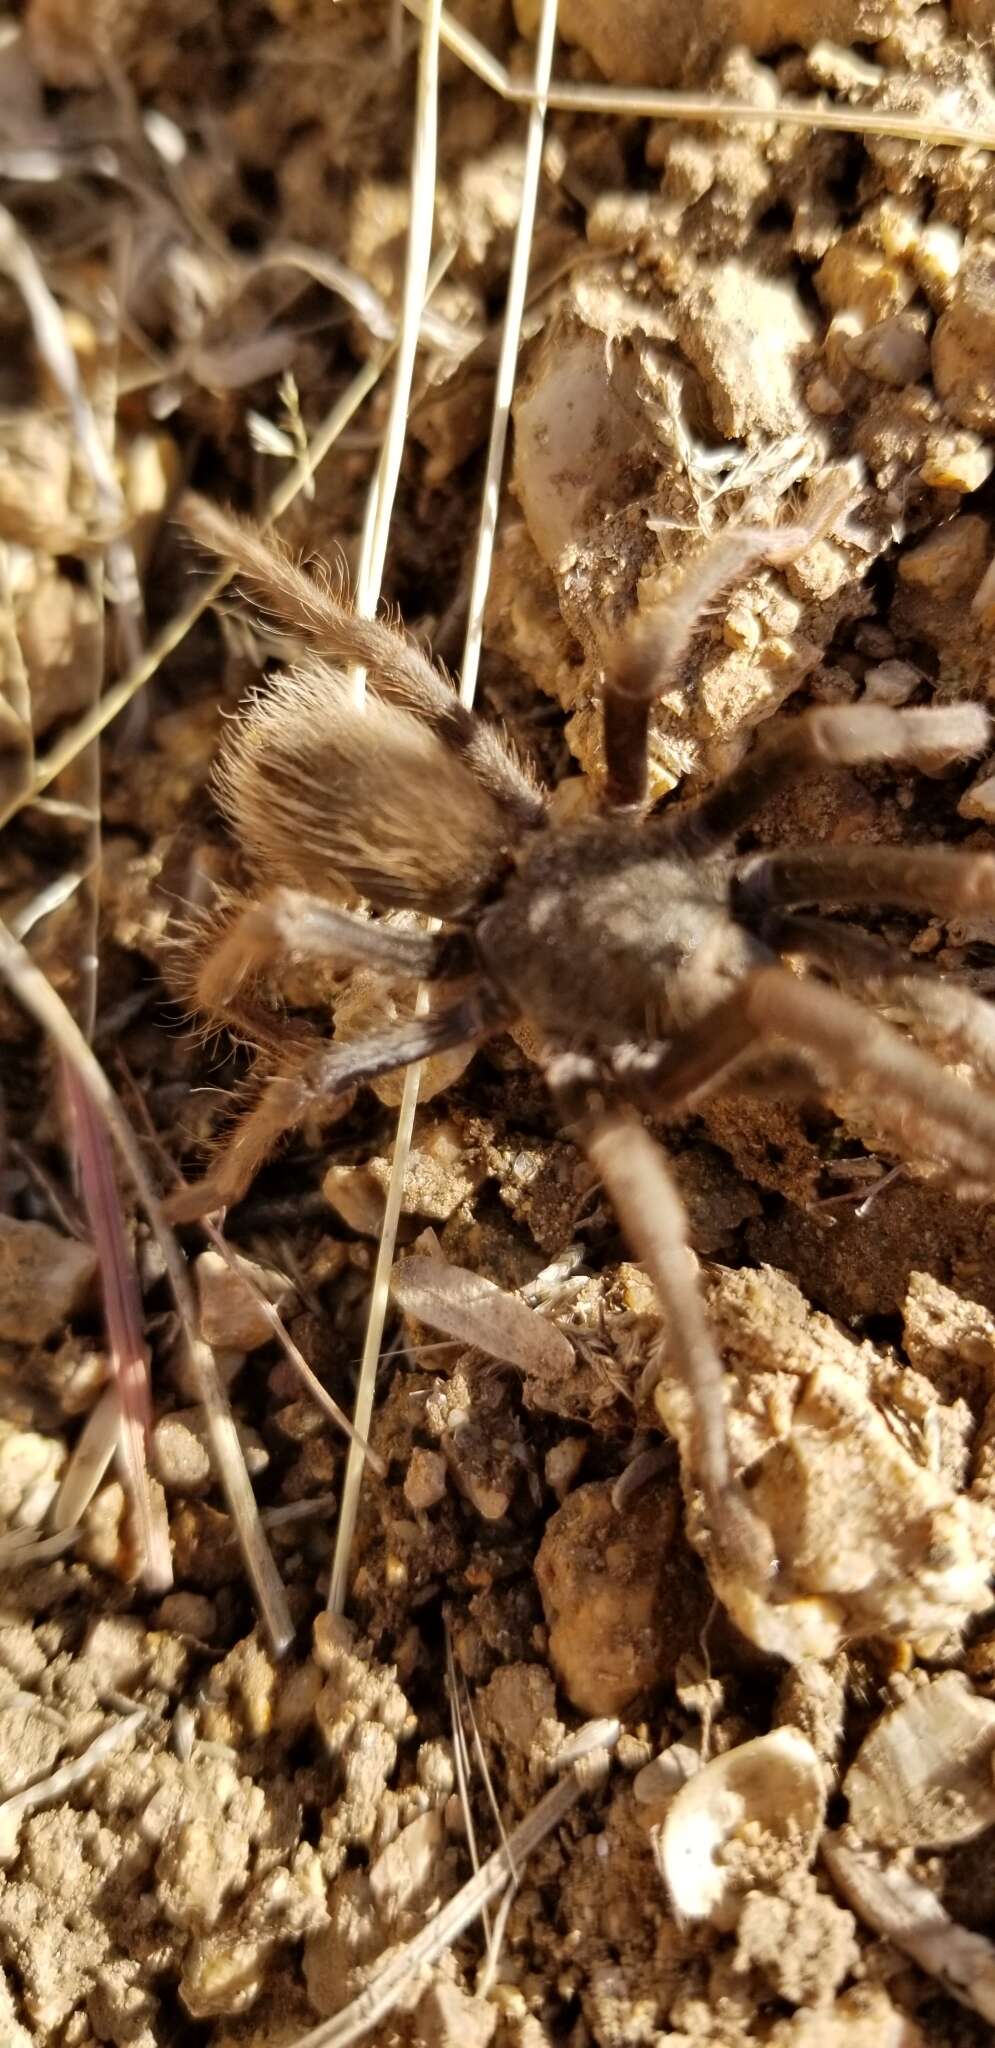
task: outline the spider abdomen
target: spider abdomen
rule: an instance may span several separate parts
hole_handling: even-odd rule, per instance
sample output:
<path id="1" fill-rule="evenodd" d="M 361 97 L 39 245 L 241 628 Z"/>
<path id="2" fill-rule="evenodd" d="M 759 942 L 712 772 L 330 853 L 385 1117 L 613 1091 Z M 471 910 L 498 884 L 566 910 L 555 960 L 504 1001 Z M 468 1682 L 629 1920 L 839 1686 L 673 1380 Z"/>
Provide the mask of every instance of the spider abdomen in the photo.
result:
<path id="1" fill-rule="evenodd" d="M 675 853 L 656 851 L 644 826 L 621 821 L 589 824 L 539 837 L 478 927 L 477 941 L 487 974 L 522 1013 L 551 1034 L 607 1044 L 666 1034 L 692 1020 L 723 995 L 763 954 L 756 942 L 735 922 L 729 905 L 727 871 L 723 861 L 694 862 Z"/>

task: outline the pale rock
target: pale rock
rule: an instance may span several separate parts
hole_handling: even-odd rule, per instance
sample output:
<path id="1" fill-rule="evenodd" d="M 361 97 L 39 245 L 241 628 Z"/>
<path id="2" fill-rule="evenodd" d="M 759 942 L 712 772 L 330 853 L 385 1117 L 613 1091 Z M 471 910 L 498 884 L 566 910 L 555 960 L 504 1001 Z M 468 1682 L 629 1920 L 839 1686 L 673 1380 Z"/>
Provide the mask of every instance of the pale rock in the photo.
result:
<path id="1" fill-rule="evenodd" d="M 944 1849 L 972 1840 L 995 1823 L 995 1785 L 991 1776 L 995 1755 L 995 1702 L 974 1693 L 961 1674 L 950 1670 L 912 1691 L 907 1699 L 879 1719 L 864 1740 L 843 1782 L 851 1822 L 865 1843 L 899 1848 Z"/>
<path id="2" fill-rule="evenodd" d="M 978 490 L 990 475 L 995 464 L 995 448 L 967 429 L 957 431 L 934 431 L 929 438 L 928 451 L 919 469 L 920 481 L 934 488 L 949 489 L 965 496 Z"/>
<path id="3" fill-rule="evenodd" d="M 668 1548 L 678 1533 L 678 1502 L 673 1489 L 645 1488 L 625 1514 L 613 1508 L 610 1483 L 597 1482 L 576 1488 L 548 1521 L 534 1567 L 549 1631 L 550 1658 L 564 1691 L 573 1704 L 589 1715 L 618 1714 L 642 1691 L 671 1675 L 675 1656 L 663 1630 Z"/>
<path id="4" fill-rule="evenodd" d="M 455 1984 L 439 1979 L 425 1989 L 413 2018 L 413 2048 L 490 2048 L 499 2019 L 498 2006 L 482 1998 L 473 1997 Z"/>
<path id="5" fill-rule="evenodd" d="M 991 551 L 991 535 L 988 521 L 976 514 L 960 514 L 938 527 L 900 557 L 897 570 L 902 581 L 946 598 L 955 598 L 976 590 L 987 568 Z"/>
<path id="6" fill-rule="evenodd" d="M 153 1468 L 167 1494 L 196 1495 L 205 1492 L 210 1485 L 212 1472 L 210 1456 L 206 1442 L 175 1415 L 167 1415 L 155 1424 L 152 1435 L 151 1460 Z"/>
<path id="7" fill-rule="evenodd" d="M 808 423 L 796 387 L 797 357 L 812 342 L 813 324 L 791 280 L 759 277 L 732 259 L 712 273 L 701 273 L 680 300 L 677 312 L 678 341 L 683 352 L 703 379 L 718 433 L 731 439 L 762 431 L 777 437 L 804 432 Z"/>
<path id="8" fill-rule="evenodd" d="M 851 338 L 846 351 L 854 367 L 876 381 L 898 388 L 920 381 L 927 374 L 930 358 L 929 345 L 921 318 L 913 313 L 902 312 L 877 323 Z"/>
<path id="9" fill-rule="evenodd" d="M 572 328 L 555 327 L 531 365 L 515 402 L 515 490 L 540 557 L 555 568 L 563 554 L 615 498 L 621 478 L 633 459 L 637 446 L 632 364 L 626 357 L 614 361 L 605 335 L 578 325 Z"/>
<path id="10" fill-rule="evenodd" d="M 61 1439 L 18 1428 L 13 1424 L 0 1419 L 0 1529 L 17 1528 L 36 1528 L 41 1524 L 56 1494 L 66 1459 L 66 1448 Z"/>
<path id="11" fill-rule="evenodd" d="M 894 1427 L 889 1410 L 910 1380 L 869 1344 L 858 1346 L 827 1317 L 812 1312 L 793 1283 L 772 1269 L 721 1271 L 710 1290 L 710 1305 L 727 1365 L 724 1391 L 734 1473 L 750 1468 L 750 1508 L 771 1539 L 779 1568 L 775 1594 L 761 1574 L 715 1549 L 688 1470 L 684 1477 L 693 1499 L 688 1533 L 704 1553 L 714 1591 L 750 1641 L 790 1662 L 831 1659 L 848 1639 L 882 1635 L 928 1646 L 960 1630 L 989 1604 L 995 1513 L 935 1466 L 928 1447 L 960 1418 L 921 1380 L 915 1398 L 926 1406 L 914 1432 Z M 677 1440 L 685 1466 L 694 1458 L 695 1421 L 686 1385 L 666 1362 L 654 1396 L 663 1425 Z"/>
<path id="12" fill-rule="evenodd" d="M 257 1291 L 279 1312 L 294 1299 L 294 1290 L 285 1276 L 236 1254 L 231 1261 L 209 1247 L 196 1258 L 193 1269 L 201 1316 L 202 1335 L 210 1345 L 241 1352 L 250 1352 L 273 1340 L 272 1322 L 256 1297 Z"/>
<path id="13" fill-rule="evenodd" d="M 445 1495 L 447 1479 L 447 1465 L 445 1457 L 441 1453 L 417 1447 L 411 1453 L 405 1478 L 403 1492 L 408 1505 L 416 1511 L 426 1510 L 436 1505 Z"/>
<path id="14" fill-rule="evenodd" d="M 60 1332 L 67 1320 L 89 1302 L 98 1265 L 92 1246 L 66 1236 L 41 1222 L 22 1221 L 3 1214 L 0 1218 L 0 1338 L 27 1345 L 42 1342 Z"/>
<path id="15" fill-rule="evenodd" d="M 864 676 L 864 696 L 867 701 L 882 703 L 894 707 L 904 705 L 919 687 L 922 681 L 921 672 L 905 661 L 895 659 L 885 661 L 868 669 Z"/>
<path id="16" fill-rule="evenodd" d="M 874 326 L 899 314 L 916 292 L 916 279 L 900 260 L 886 257 L 881 251 L 862 239 L 858 230 L 849 230 L 834 241 L 815 274 L 814 283 L 822 302 L 830 313 L 855 315 L 862 328 Z"/>
<path id="17" fill-rule="evenodd" d="M 940 317 L 932 340 L 933 382 L 948 410 L 960 424 L 984 433 L 995 430 L 995 237 L 981 237 L 967 247 L 948 309 Z"/>
<path id="18" fill-rule="evenodd" d="M 181 1636 L 188 1636 L 201 1643 L 211 1643 L 218 1626 L 216 1602 L 203 1595 L 188 1591 L 167 1594 L 156 1610 L 154 1618 L 158 1627 L 169 1630 Z"/>
<path id="19" fill-rule="evenodd" d="M 404 1913 L 416 1909 L 428 1909 L 440 1882 L 440 1863 L 446 1843 L 445 1815 L 438 1809 L 429 1809 L 407 1825 L 373 1862 L 369 1872 L 371 1896 L 384 1924 L 389 1927 Z"/>

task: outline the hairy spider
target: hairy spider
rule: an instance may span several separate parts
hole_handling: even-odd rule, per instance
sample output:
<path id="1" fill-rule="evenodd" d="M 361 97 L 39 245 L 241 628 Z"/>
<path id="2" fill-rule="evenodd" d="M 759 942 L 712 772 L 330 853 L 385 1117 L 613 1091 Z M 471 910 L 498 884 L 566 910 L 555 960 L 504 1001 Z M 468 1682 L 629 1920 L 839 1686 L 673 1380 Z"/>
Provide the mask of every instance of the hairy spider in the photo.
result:
<path id="1" fill-rule="evenodd" d="M 317 1103 L 380 1075 L 526 1019 L 537 1035 L 543 1068 L 566 1125 L 588 1154 L 660 1296 L 672 1356 L 692 1395 L 707 1540 L 769 1571 L 771 1556 L 730 1467 L 720 1363 L 688 1254 L 686 1217 L 664 1153 L 626 1097 L 660 1117 L 678 1114 L 761 1055 L 788 1054 L 811 1088 L 870 1091 L 878 1124 L 902 1155 L 925 1152 L 974 1183 L 995 1180 L 995 1104 L 851 996 L 847 982 L 995 1075 L 995 1012 L 965 988 L 933 976 L 869 934 L 798 911 L 880 903 L 958 914 L 995 911 L 995 856 L 937 848 L 825 845 L 737 857 L 734 840 L 766 800 L 803 776 L 870 762 L 936 765 L 982 751 L 990 720 L 977 704 L 895 711 L 875 704 L 809 710 L 760 738 L 741 765 L 690 806 L 647 815 L 647 732 L 652 697 L 682 659 L 705 603 L 759 560 L 786 561 L 826 528 L 827 512 L 792 530 L 726 529 L 697 562 L 666 616 L 621 642 L 608 659 L 602 703 L 606 774 L 600 817 L 567 825 L 549 823 L 543 796 L 501 735 L 462 706 L 449 682 L 400 630 L 362 619 L 275 543 L 197 501 L 185 513 L 198 539 L 231 561 L 313 654 L 253 696 L 225 747 L 218 780 L 226 812 L 259 877 L 260 895 L 233 914 L 196 970 L 196 1007 L 253 1034 L 242 985 L 281 955 L 367 964 L 416 982 L 462 985 L 451 1000 L 353 1043 L 297 1045 L 243 1118 L 207 1179 L 172 1205 L 181 1219 L 238 1200 L 276 1141 Z M 441 933 L 404 931 L 351 913 L 329 900 L 343 881 L 379 910 L 406 906 L 446 922 Z M 366 670 L 367 700 L 359 701 L 349 666 Z"/>

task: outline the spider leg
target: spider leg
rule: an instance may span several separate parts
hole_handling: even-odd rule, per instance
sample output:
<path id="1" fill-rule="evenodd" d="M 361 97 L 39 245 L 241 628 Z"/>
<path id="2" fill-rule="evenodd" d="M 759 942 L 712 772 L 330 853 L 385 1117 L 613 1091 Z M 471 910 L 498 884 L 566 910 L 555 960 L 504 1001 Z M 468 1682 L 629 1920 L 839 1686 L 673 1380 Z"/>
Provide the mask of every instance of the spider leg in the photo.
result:
<path id="1" fill-rule="evenodd" d="M 232 1015 L 233 996 L 247 978 L 271 967 L 276 954 L 291 958 L 317 958 L 343 966 L 366 965 L 403 978 L 429 980 L 469 972 L 471 958 L 459 936 L 404 931 L 351 914 L 303 891 L 278 886 L 260 901 L 246 906 L 200 963 L 193 989 L 194 1005 L 207 1016 L 220 1018 Z"/>
<path id="2" fill-rule="evenodd" d="M 731 525 L 716 535 L 700 554 L 687 566 L 669 600 L 657 611 L 642 617 L 616 641 L 606 665 L 603 693 L 603 727 L 606 773 L 602 802 L 608 810 L 643 808 L 647 799 L 649 721 L 652 702 L 678 673 L 705 612 L 725 591 L 764 561 L 781 566 L 797 558 L 841 518 L 854 496 L 853 476 L 842 470 L 832 473 L 810 501 L 805 515 L 793 526 L 770 528 Z"/>
<path id="3" fill-rule="evenodd" d="M 349 1095 L 356 1086 L 470 1040 L 481 1040 L 499 1025 L 503 1014 L 487 991 L 477 991 L 448 1008 L 401 1021 L 357 1040 L 298 1052 L 282 1071 L 269 1080 L 254 1107 L 243 1117 L 205 1180 L 179 1191 L 167 1206 L 173 1221 L 188 1221 L 216 1208 L 231 1206 L 240 1199 L 279 1138 L 300 1124 L 311 1109 Z"/>
<path id="4" fill-rule="evenodd" d="M 776 934 L 779 951 L 795 952 L 859 992 L 867 992 L 877 1001 L 898 1010 L 913 1028 L 917 1024 L 955 1057 L 965 1057 L 995 1079 L 995 1007 L 964 984 L 942 976 L 928 966 L 913 963 L 883 941 L 855 927 L 819 919 L 788 916 L 781 920 Z"/>
<path id="5" fill-rule="evenodd" d="M 689 1246 L 687 1216 L 663 1150 L 629 1109 L 606 1100 L 597 1085 L 597 1070 L 580 1055 L 552 1054 L 545 1063 L 546 1077 L 567 1124 L 592 1161 L 608 1193 L 627 1238 L 651 1278 L 665 1318 L 671 1350 L 693 1404 L 695 1439 L 694 1470 L 705 1496 L 711 1526 L 718 1546 L 754 1578 L 769 1580 L 775 1564 L 768 1534 L 750 1509 L 743 1489 L 732 1476 L 723 1389 L 723 1369 L 696 1280 Z"/>
<path id="6" fill-rule="evenodd" d="M 858 1083 L 872 1093 L 876 1112 L 885 1119 L 903 1156 L 914 1156 L 923 1143 L 972 1180 L 995 1183 L 995 1102 L 947 1073 L 937 1060 L 907 1042 L 896 1030 L 847 995 L 823 983 L 811 984 L 782 967 L 770 966 L 747 977 L 731 997 L 711 1011 L 697 1027 L 703 1050 L 696 1070 L 689 1057 L 682 1074 L 686 1094 L 712 1089 L 737 1059 L 762 1047 L 793 1047 L 816 1062 L 824 1085 L 852 1090 Z"/>
<path id="7" fill-rule="evenodd" d="M 966 703 L 938 708 L 895 710 L 874 704 L 810 710 L 761 739 L 747 758 L 698 803 L 674 817 L 664 813 L 651 827 L 670 846 L 697 856 L 712 853 L 731 841 L 769 799 L 798 780 L 831 770 L 879 762 L 936 765 L 982 752 L 990 731 L 989 715 L 980 705 Z"/>
<path id="8" fill-rule="evenodd" d="M 995 910 L 995 854 L 975 854 L 945 847 L 828 846 L 789 848 L 744 859 L 734 870 L 736 912 L 753 925 L 768 910 L 805 904 L 865 905 L 881 903 L 960 916 L 991 915 Z"/>

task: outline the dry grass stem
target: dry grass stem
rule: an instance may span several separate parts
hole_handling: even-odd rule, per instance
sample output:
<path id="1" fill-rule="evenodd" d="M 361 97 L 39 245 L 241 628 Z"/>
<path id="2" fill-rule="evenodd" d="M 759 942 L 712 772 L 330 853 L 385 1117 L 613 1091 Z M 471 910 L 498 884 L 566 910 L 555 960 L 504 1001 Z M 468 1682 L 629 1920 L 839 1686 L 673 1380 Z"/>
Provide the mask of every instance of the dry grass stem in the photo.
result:
<path id="1" fill-rule="evenodd" d="M 370 617 L 376 612 L 404 440 L 419 322 L 429 290 L 429 265 L 434 214 L 438 110 L 439 27 L 442 0 L 428 0 L 421 41 L 411 177 L 409 237 L 396 378 L 380 462 L 368 502 L 356 594 L 356 609 Z M 368 1437 L 387 1306 L 389 1272 L 399 1217 L 404 1166 L 410 1144 L 417 1093 L 417 1068 L 413 1090 L 409 1090 L 410 1074 L 406 1074 L 395 1144 L 395 1164 L 387 1194 L 384 1224 L 378 1249 L 354 1407 L 354 1427 L 360 1438 Z M 344 1609 L 364 1458 L 354 1439 L 347 1461 L 330 1577 L 328 1605 L 336 1613 Z M 352 686 L 362 700 L 365 684 L 364 671 L 355 669 Z M 427 1008 L 427 996 L 420 990 L 416 1004 L 419 1015 Z"/>
<path id="2" fill-rule="evenodd" d="M 183 1255 L 149 1179 L 137 1137 L 105 1073 L 61 998 L 6 926 L 0 923 L 0 975 L 53 1042 L 65 1061 L 70 1062 L 112 1135 L 156 1237 L 179 1315 L 190 1368 L 203 1407 L 213 1457 L 264 1626 L 276 1654 L 285 1652 L 294 1634 L 287 1598 L 264 1534 L 233 1417 L 211 1351 L 200 1335 L 196 1307 Z"/>
<path id="3" fill-rule="evenodd" d="M 118 1402 L 119 1450 L 125 1486 L 133 1519 L 139 1574 L 148 1591 L 165 1591 L 173 1582 L 168 1523 L 162 1498 L 152 1493 L 147 1457 L 153 1418 L 147 1355 L 142 1337 L 139 1287 L 126 1235 L 106 1127 L 81 1076 L 67 1061 L 63 1068 L 79 1159 L 81 1190 L 98 1259 L 107 1338 Z"/>
<path id="4" fill-rule="evenodd" d="M 111 1382 L 103 1391 L 89 1414 L 66 1467 L 50 1516 L 57 1532 L 77 1526 L 101 1482 L 115 1454 L 119 1435 L 118 1395 L 116 1386 Z"/>
<path id="5" fill-rule="evenodd" d="M 121 714 L 234 579 L 235 565 L 225 562 L 158 633 L 124 675 L 103 694 L 102 699 L 66 730 L 37 764 L 32 786 L 10 798 L 0 812 L 0 829 L 25 806 L 35 801 L 102 731 Z M 260 523 L 264 530 L 274 523 L 309 485 L 321 463 L 375 387 L 397 349 L 396 339 L 362 367 L 333 404 L 300 459 L 292 465 L 265 502 Z M 433 264 L 427 285 L 432 294 L 452 258 L 448 249 Z"/>
<path id="6" fill-rule="evenodd" d="M 360 615 L 373 617 L 378 605 L 404 444 L 421 319 L 427 298 L 435 203 L 438 107 L 439 25 L 442 0 L 428 0 L 421 39 L 410 182 L 410 213 L 404 281 L 393 382 L 388 417 L 372 494 L 373 516 L 364 540 L 356 581 L 355 604 Z"/>
<path id="7" fill-rule="evenodd" d="M 238 1277 L 269 1323 L 275 1339 L 301 1379 L 311 1398 L 350 1439 L 355 1442 L 378 1476 L 385 1476 L 387 1468 L 384 1462 L 365 1439 L 359 1437 L 349 1417 L 326 1388 L 293 1340 L 276 1308 L 240 1262 L 215 1222 L 209 1216 L 201 1219 L 202 1227 L 212 1243 Z"/>
<path id="8" fill-rule="evenodd" d="M 127 512 L 111 451 L 82 381 L 77 360 L 58 304 L 52 294 L 35 255 L 11 214 L 0 206 L 0 264 L 21 292 L 32 326 L 39 352 L 66 404 L 80 458 L 90 477 L 104 538 L 110 593 L 122 616 L 133 659 L 137 657 L 141 639 L 142 600 L 134 552 L 124 533 Z"/>
<path id="9" fill-rule="evenodd" d="M 10 799 L 0 814 L 0 828 L 44 791 L 125 708 L 154 675 L 233 579 L 235 568 L 226 562 L 198 589 L 191 600 L 158 633 L 124 675 L 104 693 L 103 698 L 72 725 L 39 760 L 31 787 Z M 313 474 L 375 386 L 393 351 L 394 343 L 381 356 L 364 365 L 337 400 L 310 443 L 307 454 L 291 467 L 269 498 L 263 513 L 264 526 L 279 518 L 312 478 Z"/>
<path id="10" fill-rule="evenodd" d="M 912 142 L 971 149 L 995 149 L 995 130 L 882 109 L 836 108 L 809 102 L 784 102 L 770 108 L 726 97 L 635 86 L 551 80 L 545 96 L 549 109 L 633 118 L 704 122 L 712 126 L 726 122 L 750 125 L 783 124 L 842 132 L 888 136 Z M 441 24 L 441 42 L 482 81 L 508 102 L 529 105 L 538 95 L 538 87 L 522 85 L 470 30 L 444 9 Z M 417 19 L 423 19 L 425 0 L 402 0 Z"/>

